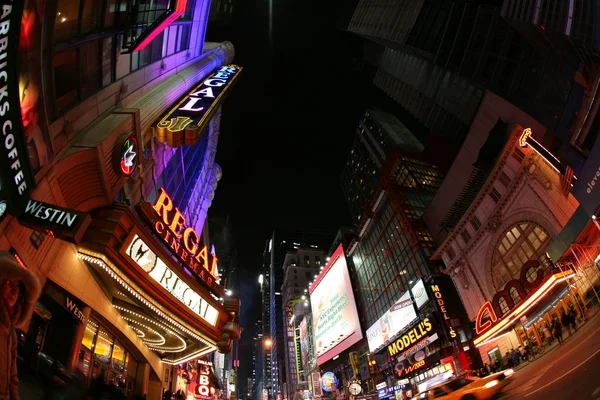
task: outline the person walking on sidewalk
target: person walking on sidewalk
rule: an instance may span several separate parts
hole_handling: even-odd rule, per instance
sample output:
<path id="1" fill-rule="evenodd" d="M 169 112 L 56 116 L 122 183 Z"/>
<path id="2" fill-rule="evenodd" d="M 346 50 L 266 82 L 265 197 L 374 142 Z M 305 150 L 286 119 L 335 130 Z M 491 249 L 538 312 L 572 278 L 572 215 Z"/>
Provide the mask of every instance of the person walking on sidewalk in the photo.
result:
<path id="1" fill-rule="evenodd" d="M 560 346 L 561 345 L 563 340 L 562 333 L 562 327 L 561 323 L 557 317 L 553 321 L 552 331 L 554 336 L 558 341 Z"/>
<path id="2" fill-rule="evenodd" d="M 571 326 L 570 324 L 570 320 L 567 314 L 563 311 L 561 313 L 561 317 L 560 322 L 564 328 L 565 327 L 566 327 L 569 333 L 569 336 L 573 335 L 572 334 Z"/>
<path id="3" fill-rule="evenodd" d="M 0 251 L 0 400 L 19 400 L 17 368 L 17 336 L 14 328 L 20 325 L 30 317 L 40 293 L 40 283 L 35 275 L 21 266 L 11 253 L 4 251 Z"/>
<path id="4" fill-rule="evenodd" d="M 569 321 L 570 327 L 571 325 L 575 332 L 577 332 L 576 319 L 577 321 L 577 312 L 576 314 L 575 310 L 571 309 L 568 314 Z"/>

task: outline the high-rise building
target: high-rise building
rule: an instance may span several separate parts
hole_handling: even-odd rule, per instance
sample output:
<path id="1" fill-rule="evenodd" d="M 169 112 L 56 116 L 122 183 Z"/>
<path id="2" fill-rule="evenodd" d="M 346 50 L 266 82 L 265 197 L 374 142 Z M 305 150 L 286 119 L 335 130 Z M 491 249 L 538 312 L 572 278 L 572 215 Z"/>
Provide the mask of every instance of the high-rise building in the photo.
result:
<path id="1" fill-rule="evenodd" d="M 307 286 L 318 274 L 325 264 L 325 251 L 313 247 L 305 248 L 301 247 L 292 251 L 288 251 L 283 261 L 284 278 L 282 287 L 283 305 L 283 314 L 285 354 L 284 358 L 286 369 L 287 398 L 291 400 L 297 395 L 300 389 L 308 389 L 305 384 L 300 388 L 299 382 L 306 382 L 306 376 L 298 367 L 299 336 L 297 330 L 298 324 L 310 310 L 308 299 Z"/>
<path id="2" fill-rule="evenodd" d="M 582 108 L 588 109 L 586 101 L 594 101 L 596 68 L 586 57 L 573 57 L 567 47 L 572 45 L 578 53 L 592 54 L 589 37 L 580 32 L 591 33 L 589 19 L 574 19 L 566 8 L 552 8 L 550 15 L 533 12 L 535 5 L 514 6 L 515 1 L 495 2 L 461 2 L 453 0 L 438 1 L 378 2 L 371 0 L 359 0 L 347 29 L 382 47 L 378 57 L 372 57 L 367 61 L 375 65 L 376 71 L 373 83 L 435 133 L 442 133 L 460 145 L 464 139 L 486 90 L 491 91 L 519 107 L 556 134 L 552 147 L 561 148 L 565 159 L 570 149 L 570 136 L 576 133 L 577 121 L 586 120 L 588 112 L 577 113 Z M 548 33 L 537 27 L 545 18 L 552 19 L 553 30 L 560 30 L 561 22 L 569 21 L 569 32 L 554 35 L 554 31 Z M 567 38 L 570 32 L 587 43 L 587 47 L 573 44 Z M 578 10 L 578 16 L 591 15 Z"/>
<path id="3" fill-rule="evenodd" d="M 263 260 L 264 274 L 264 281 L 263 286 L 265 290 L 263 300 L 263 332 L 271 341 L 270 351 L 265 356 L 265 372 L 264 381 L 265 387 L 269 388 L 269 396 L 276 399 L 277 393 L 281 394 L 286 377 L 285 354 L 285 341 L 283 317 L 283 301 L 282 290 L 284 274 L 283 264 L 287 252 L 297 250 L 301 248 L 328 248 L 335 235 L 326 231 L 296 230 L 288 230 L 274 231 L 272 236 L 266 243 Z"/>
<path id="4" fill-rule="evenodd" d="M 165 390 L 190 389 L 181 385 L 182 365 L 216 352 L 228 353 L 239 334 L 239 299 L 225 298 L 219 279 L 218 250 L 213 247 L 205 221 L 222 172 L 214 160 L 220 132 L 221 107 L 242 69 L 232 64 L 235 50 L 230 42 L 206 44 L 205 37 L 209 1 L 178 1 L 138 4 L 101 0 L 97 2 L 25 0 L 3 7 L 1 41 L 10 45 L 2 51 L 5 88 L 0 119 L 9 145 L 0 163 L 1 210 L 0 245 L 40 279 L 42 289 L 38 304 L 43 313 L 34 313 L 23 333 L 25 343 L 21 368 L 36 371 L 37 360 L 44 354 L 72 371 L 81 370 L 87 383 L 101 376 L 112 383 L 123 382 L 129 392 L 157 399 Z M 201 99 L 193 90 L 219 80 L 219 100 Z M 38 398 L 40 393 L 23 393 L 22 398 Z M 200 99 L 205 108 L 192 107 Z"/>
<path id="5" fill-rule="evenodd" d="M 397 118 L 390 114 L 379 110 L 367 110 L 361 118 L 358 125 L 354 142 L 341 178 L 342 189 L 350 210 L 351 215 L 355 223 L 359 223 L 364 209 L 380 179 L 380 175 L 393 149 L 401 149 L 407 152 L 417 154 L 422 152 L 424 147 L 418 139 Z"/>

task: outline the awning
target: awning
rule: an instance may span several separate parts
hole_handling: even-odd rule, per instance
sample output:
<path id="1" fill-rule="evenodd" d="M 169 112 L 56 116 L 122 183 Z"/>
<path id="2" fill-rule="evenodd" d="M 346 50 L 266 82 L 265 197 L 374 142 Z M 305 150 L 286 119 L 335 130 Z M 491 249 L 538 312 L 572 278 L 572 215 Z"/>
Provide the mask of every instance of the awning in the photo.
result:
<path id="1" fill-rule="evenodd" d="M 518 322 L 520 318 L 535 309 L 544 299 L 548 299 L 548 295 L 554 293 L 556 286 L 575 275 L 575 271 L 570 270 L 556 273 L 547 277 L 539 288 L 533 292 L 505 316 L 497 321 L 492 327 L 478 336 L 473 341 L 476 347 L 479 347 L 490 342 L 504 334 L 508 333 L 514 323 Z"/>

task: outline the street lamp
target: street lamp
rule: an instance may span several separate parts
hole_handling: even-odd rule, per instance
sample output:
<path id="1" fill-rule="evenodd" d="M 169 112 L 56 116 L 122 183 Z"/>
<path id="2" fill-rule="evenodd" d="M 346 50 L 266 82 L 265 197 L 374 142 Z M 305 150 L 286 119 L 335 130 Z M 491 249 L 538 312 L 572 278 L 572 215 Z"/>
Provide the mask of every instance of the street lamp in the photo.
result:
<path id="1" fill-rule="evenodd" d="M 270 348 L 272 344 L 272 340 L 271 339 L 268 339 L 264 340 L 264 345 L 268 348 Z"/>

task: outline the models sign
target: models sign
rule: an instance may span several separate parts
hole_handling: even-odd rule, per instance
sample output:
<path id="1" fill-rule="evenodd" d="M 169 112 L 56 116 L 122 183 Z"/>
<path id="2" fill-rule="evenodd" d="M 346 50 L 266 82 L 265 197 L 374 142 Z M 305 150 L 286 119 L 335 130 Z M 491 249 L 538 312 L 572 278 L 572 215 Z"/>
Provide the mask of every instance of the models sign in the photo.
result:
<path id="1" fill-rule="evenodd" d="M 148 203 L 139 204 L 141 213 L 152 225 L 152 229 L 163 241 L 177 258 L 187 267 L 196 274 L 209 289 L 222 296 L 222 289 L 217 282 L 219 278 L 217 270 L 217 258 L 214 254 L 210 254 L 207 245 L 200 246 L 200 235 L 191 227 L 186 227 L 186 219 L 178 208 L 174 206 L 173 202 L 162 187 L 155 202 L 151 207 Z"/>
<path id="2" fill-rule="evenodd" d="M 23 1 L 14 1 L 0 0 L 0 129 L 2 133 L 2 149 L 0 156 L 0 197 L 7 202 L 9 214 L 20 215 L 27 203 L 29 192 L 35 187 L 35 180 L 30 168 L 20 107 L 19 82 L 17 63 L 21 30 L 21 20 L 23 13 Z"/>
<path id="3" fill-rule="evenodd" d="M 417 318 L 417 315 L 409 292 L 406 292 L 380 319 L 367 330 L 367 339 L 370 351 L 375 352 L 381 347 L 385 345 L 399 332 Z"/>
<path id="4" fill-rule="evenodd" d="M 235 65 L 228 65 L 220 68 L 197 86 L 168 112 L 157 124 L 157 137 L 160 142 L 165 142 L 172 147 L 178 147 L 182 145 L 193 145 L 197 143 L 212 117 L 232 87 L 241 72 L 242 68 Z"/>
<path id="5" fill-rule="evenodd" d="M 318 365 L 322 364 L 360 340 L 362 336 L 355 301 L 342 246 L 340 245 L 332 256 L 330 260 L 315 282 L 310 288 L 314 342 Z"/>

